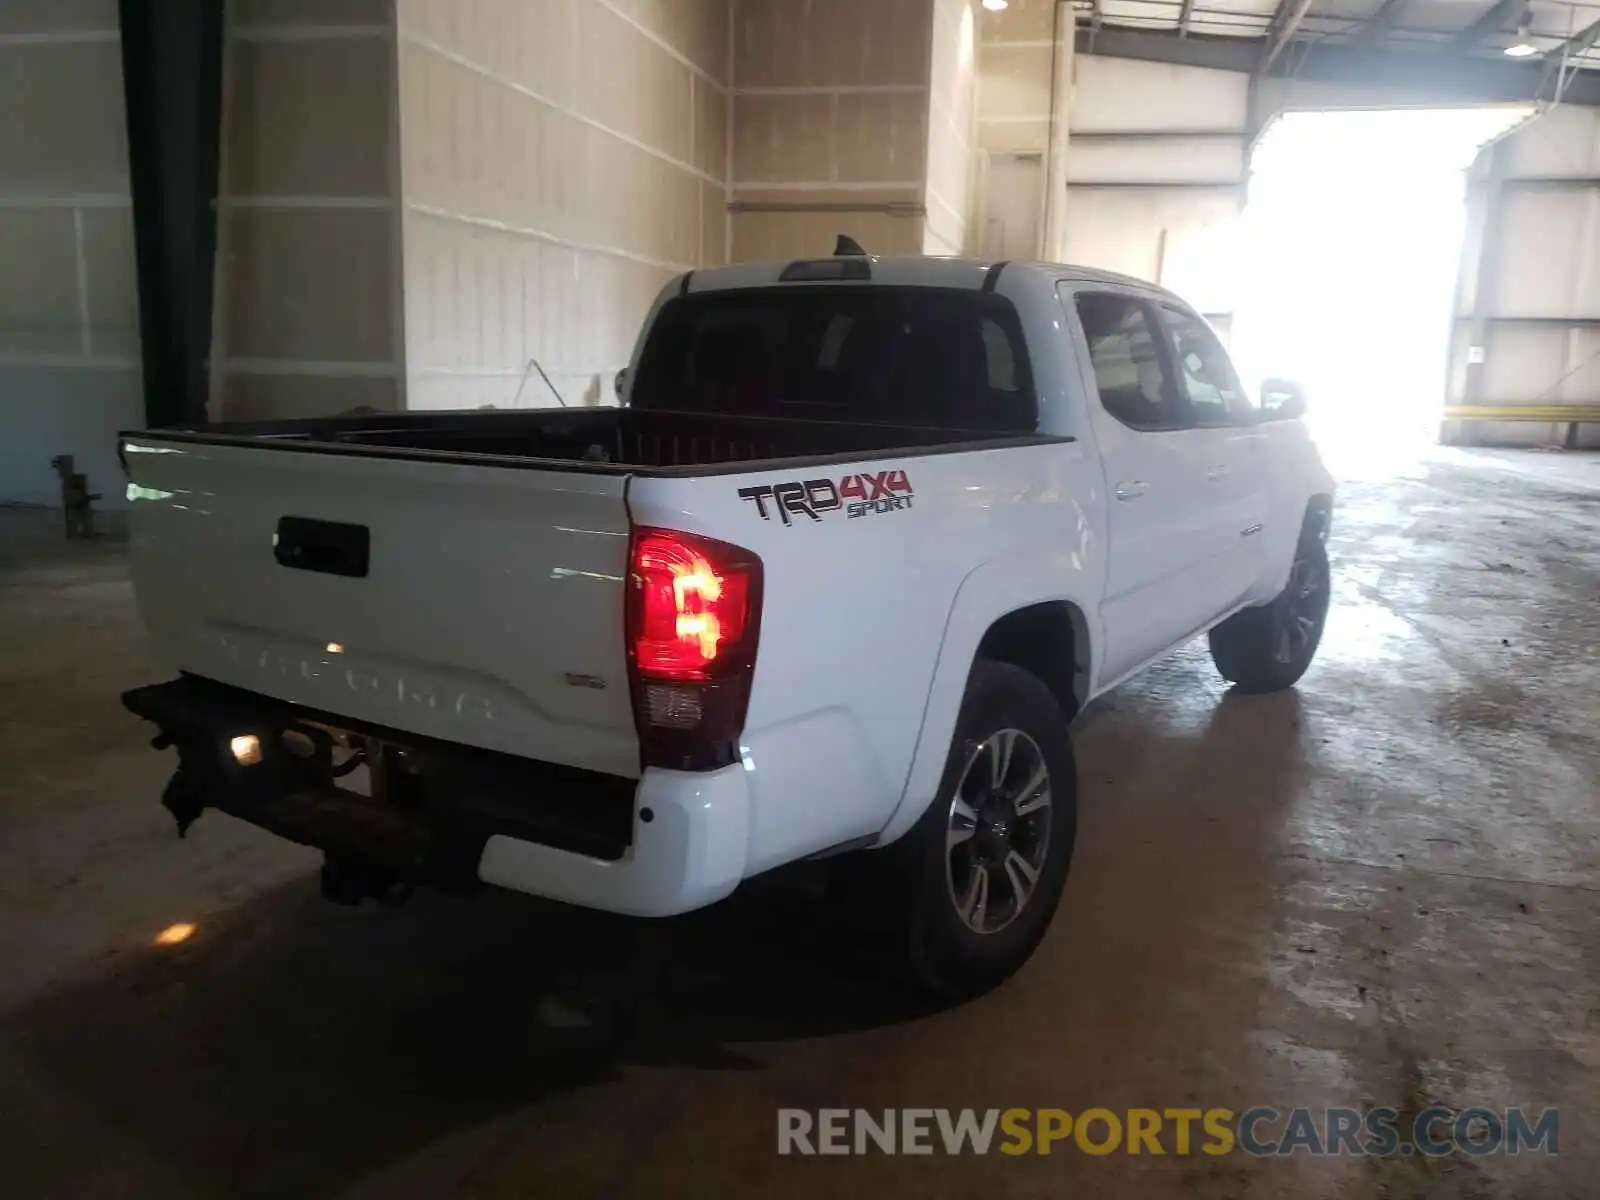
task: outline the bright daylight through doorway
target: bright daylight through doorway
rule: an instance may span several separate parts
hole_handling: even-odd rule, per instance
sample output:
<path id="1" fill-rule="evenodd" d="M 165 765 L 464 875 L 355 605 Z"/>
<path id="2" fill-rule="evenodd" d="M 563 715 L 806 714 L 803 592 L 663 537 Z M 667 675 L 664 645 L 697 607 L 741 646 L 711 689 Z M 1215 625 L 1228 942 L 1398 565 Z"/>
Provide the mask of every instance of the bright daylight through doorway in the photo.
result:
<path id="1" fill-rule="evenodd" d="M 1436 439 L 1446 388 L 1447 358 L 1465 220 L 1465 171 L 1483 146 L 1510 131 L 1533 113 L 1528 105 L 1471 108 L 1287 112 L 1271 123 L 1254 148 L 1248 203 L 1234 238 L 1239 270 L 1231 345 L 1251 383 L 1268 376 L 1301 382 L 1310 396 L 1310 425 L 1331 465 L 1342 474 L 1381 472 L 1411 458 Z"/>

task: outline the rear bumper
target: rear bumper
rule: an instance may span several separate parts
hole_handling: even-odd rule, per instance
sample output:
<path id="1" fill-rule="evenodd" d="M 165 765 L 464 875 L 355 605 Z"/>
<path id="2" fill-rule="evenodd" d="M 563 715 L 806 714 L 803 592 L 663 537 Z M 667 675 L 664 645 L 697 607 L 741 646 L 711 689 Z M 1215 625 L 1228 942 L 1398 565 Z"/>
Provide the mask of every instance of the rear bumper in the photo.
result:
<path id="1" fill-rule="evenodd" d="M 562 767 L 420 737 L 315 712 L 193 676 L 125 693 L 124 706 L 160 727 L 157 747 L 176 746 L 180 763 L 162 798 L 183 830 L 207 808 L 215 808 L 396 881 L 461 886 L 480 881 L 597 909 L 661 917 L 702 907 L 731 894 L 745 873 L 751 810 L 745 772 L 739 765 L 704 773 L 649 769 L 639 781 Z M 365 757 L 371 777 L 370 795 L 342 788 L 335 764 L 357 752 Z M 251 734 L 260 739 L 261 761 L 240 766 L 229 747 L 232 738 Z"/>
<path id="2" fill-rule="evenodd" d="M 729 895 L 744 877 L 749 834 L 749 801 L 743 766 L 735 765 L 711 772 L 695 773 L 648 769 L 638 785 L 633 844 L 620 860 L 606 861 L 566 852 L 548 845 L 504 835 L 490 836 L 482 853 L 478 874 L 485 882 L 594 908 L 643 916 L 664 916 L 704 907 Z"/>

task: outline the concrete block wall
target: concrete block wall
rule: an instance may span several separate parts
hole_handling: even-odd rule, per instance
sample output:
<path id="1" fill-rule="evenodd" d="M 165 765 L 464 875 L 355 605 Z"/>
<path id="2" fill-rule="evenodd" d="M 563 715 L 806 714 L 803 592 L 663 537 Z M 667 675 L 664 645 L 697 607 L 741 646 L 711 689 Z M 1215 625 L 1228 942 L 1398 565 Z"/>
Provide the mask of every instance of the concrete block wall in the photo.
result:
<path id="1" fill-rule="evenodd" d="M 978 50 L 979 81 L 977 121 L 978 143 L 984 151 L 1001 153 L 1043 153 L 1048 149 L 1051 129 L 1052 66 L 1056 0 L 1012 0 L 1006 9 L 996 12 L 985 10 L 981 17 Z"/>
<path id="2" fill-rule="evenodd" d="M 739 262 L 830 254 L 836 233 L 850 234 L 872 253 L 908 255 L 924 252 L 930 139 L 930 71 L 934 26 L 934 0 L 733 0 L 732 257 Z"/>
<path id="3" fill-rule="evenodd" d="M 399 0 L 398 15 L 407 397 L 411 409 L 556 404 L 530 360 L 537 357 L 568 404 L 613 402 L 615 372 L 628 361 L 641 323 L 659 289 L 677 272 L 727 261 L 730 14 L 725 0 Z"/>
<path id="4" fill-rule="evenodd" d="M 123 503 L 123 478 L 116 456 L 115 433 L 143 423 L 135 269 L 117 0 L 6 0 L 0 7 L 0 280 L 0 503 L 57 504 L 60 490 L 49 461 L 55 454 L 70 453 L 106 506 Z"/>
<path id="5" fill-rule="evenodd" d="M 320 415 L 360 406 L 391 410 L 404 407 L 398 189 L 395 137 L 395 60 L 392 0 L 228 0 L 224 85 L 211 414 L 214 419 L 241 420 Z"/>

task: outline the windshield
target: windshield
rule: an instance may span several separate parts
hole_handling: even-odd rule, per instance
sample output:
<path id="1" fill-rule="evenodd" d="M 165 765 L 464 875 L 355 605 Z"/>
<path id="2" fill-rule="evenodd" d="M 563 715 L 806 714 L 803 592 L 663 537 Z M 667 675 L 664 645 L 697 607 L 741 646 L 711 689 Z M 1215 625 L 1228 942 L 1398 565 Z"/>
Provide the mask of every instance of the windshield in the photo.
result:
<path id="1" fill-rule="evenodd" d="M 633 408 L 756 416 L 785 416 L 870 423 L 1026 433 L 1036 431 L 1037 413 L 1025 344 L 1014 306 L 1002 297 L 971 290 L 861 285 L 791 286 L 678 296 L 663 307 L 648 337 L 629 396 Z"/>

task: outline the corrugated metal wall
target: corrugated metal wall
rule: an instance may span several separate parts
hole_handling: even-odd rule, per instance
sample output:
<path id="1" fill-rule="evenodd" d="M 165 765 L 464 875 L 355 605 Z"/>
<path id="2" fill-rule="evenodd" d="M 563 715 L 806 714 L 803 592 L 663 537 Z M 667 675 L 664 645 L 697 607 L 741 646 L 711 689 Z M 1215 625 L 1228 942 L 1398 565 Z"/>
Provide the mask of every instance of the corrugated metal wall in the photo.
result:
<path id="1" fill-rule="evenodd" d="M 1469 187 L 1468 229 L 1451 357 L 1449 403 L 1500 406 L 1600 404 L 1600 109 L 1560 106 L 1523 127 L 1479 159 Z M 1450 440 L 1463 443 L 1600 446 L 1600 423 L 1572 426 L 1564 422 L 1453 421 L 1446 430 Z"/>

